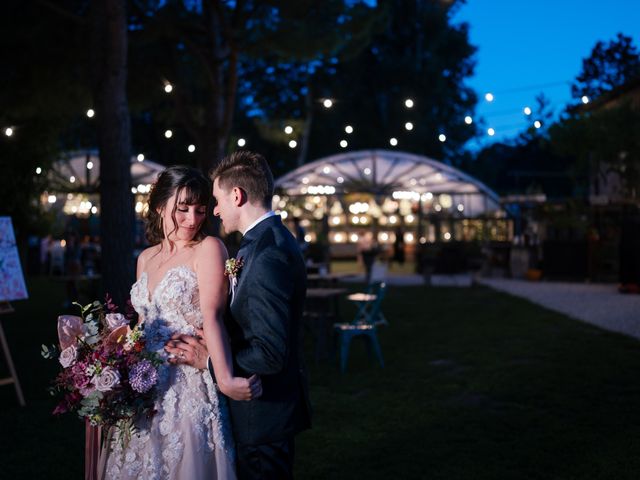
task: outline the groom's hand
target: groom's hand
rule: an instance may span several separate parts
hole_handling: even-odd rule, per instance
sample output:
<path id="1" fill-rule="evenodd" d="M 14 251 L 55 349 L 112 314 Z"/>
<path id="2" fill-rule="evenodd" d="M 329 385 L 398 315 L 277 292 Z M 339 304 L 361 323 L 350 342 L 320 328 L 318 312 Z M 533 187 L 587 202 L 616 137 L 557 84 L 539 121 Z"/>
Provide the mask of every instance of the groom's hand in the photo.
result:
<path id="1" fill-rule="evenodd" d="M 178 364 L 189 365 L 200 370 L 207 369 L 207 363 L 208 353 L 202 330 L 196 330 L 196 336 L 181 334 L 174 334 L 164 347 L 167 352 L 174 356 L 167 361 L 173 364 Z"/>

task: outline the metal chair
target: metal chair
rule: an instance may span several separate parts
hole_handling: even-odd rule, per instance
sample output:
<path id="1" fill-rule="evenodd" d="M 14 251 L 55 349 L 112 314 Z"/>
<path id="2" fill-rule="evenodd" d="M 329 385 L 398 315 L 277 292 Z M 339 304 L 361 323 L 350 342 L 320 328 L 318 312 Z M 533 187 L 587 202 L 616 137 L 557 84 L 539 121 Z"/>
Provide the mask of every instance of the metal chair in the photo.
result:
<path id="1" fill-rule="evenodd" d="M 380 345 L 377 336 L 377 323 L 382 318 L 380 308 L 386 289 L 386 284 L 381 283 L 375 295 L 369 294 L 364 294 L 369 296 L 367 300 L 363 302 L 352 322 L 348 323 L 338 323 L 334 324 L 334 329 L 338 335 L 340 354 L 340 366 L 341 372 L 345 372 L 349 354 L 349 349 L 353 338 L 360 337 L 364 337 L 371 352 L 375 355 L 381 367 L 384 367 L 384 361 Z"/>

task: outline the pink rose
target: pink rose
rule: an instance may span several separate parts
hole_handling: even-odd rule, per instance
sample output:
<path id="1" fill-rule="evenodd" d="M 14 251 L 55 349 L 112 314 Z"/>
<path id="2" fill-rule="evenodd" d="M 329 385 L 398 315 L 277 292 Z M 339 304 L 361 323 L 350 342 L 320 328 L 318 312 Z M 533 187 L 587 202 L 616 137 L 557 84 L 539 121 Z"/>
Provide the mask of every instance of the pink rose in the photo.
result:
<path id="1" fill-rule="evenodd" d="M 92 380 L 92 382 L 95 386 L 96 390 L 103 392 L 106 392 L 111 390 L 120 383 L 120 376 L 118 371 L 110 367 L 105 367 L 100 374 L 95 376 Z"/>
<path id="2" fill-rule="evenodd" d="M 77 358 L 77 350 L 75 345 L 71 345 L 65 349 L 60 353 L 59 361 L 64 368 L 66 368 L 74 364 Z"/>
<path id="3" fill-rule="evenodd" d="M 105 321 L 107 326 L 109 330 L 113 330 L 121 326 L 129 324 L 129 320 L 122 314 L 118 313 L 110 313 L 106 315 Z"/>

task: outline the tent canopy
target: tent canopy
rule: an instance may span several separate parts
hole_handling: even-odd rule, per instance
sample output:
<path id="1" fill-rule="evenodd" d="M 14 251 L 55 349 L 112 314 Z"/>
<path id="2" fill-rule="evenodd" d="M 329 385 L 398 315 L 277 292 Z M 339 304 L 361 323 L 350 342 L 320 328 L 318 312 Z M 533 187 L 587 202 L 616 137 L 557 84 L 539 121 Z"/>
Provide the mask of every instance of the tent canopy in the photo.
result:
<path id="1" fill-rule="evenodd" d="M 389 196 L 416 200 L 447 197 L 447 203 L 464 206 L 465 216 L 476 216 L 502 211 L 498 195 L 478 180 L 453 167 L 427 157 L 402 152 L 385 150 L 363 150 L 326 157 L 304 165 L 276 180 L 276 188 L 288 196 L 313 195 L 342 195 L 352 193 L 369 193 L 378 197 Z"/>
<path id="2" fill-rule="evenodd" d="M 98 193 L 99 186 L 100 159 L 96 150 L 70 151 L 52 165 L 52 170 L 47 174 L 51 190 L 59 192 L 69 192 Z M 153 184 L 158 175 L 166 167 L 148 160 L 138 161 L 137 157 L 131 156 L 131 178 L 132 186 Z"/>

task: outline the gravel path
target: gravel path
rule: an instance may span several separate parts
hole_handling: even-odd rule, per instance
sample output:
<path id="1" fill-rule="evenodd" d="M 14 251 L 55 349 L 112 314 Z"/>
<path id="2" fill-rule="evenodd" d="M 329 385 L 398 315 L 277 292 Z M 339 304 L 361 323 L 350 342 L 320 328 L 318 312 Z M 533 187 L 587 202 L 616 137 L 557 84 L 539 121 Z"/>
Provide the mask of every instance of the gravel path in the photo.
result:
<path id="1" fill-rule="evenodd" d="M 526 299 L 545 307 L 562 313 L 579 320 L 613 331 L 625 334 L 640 339 L 640 295 L 634 294 L 619 294 L 616 285 L 608 284 L 599 284 L 548 282 L 532 282 L 520 280 L 485 278 L 476 278 L 477 282 L 503 292 Z"/>

